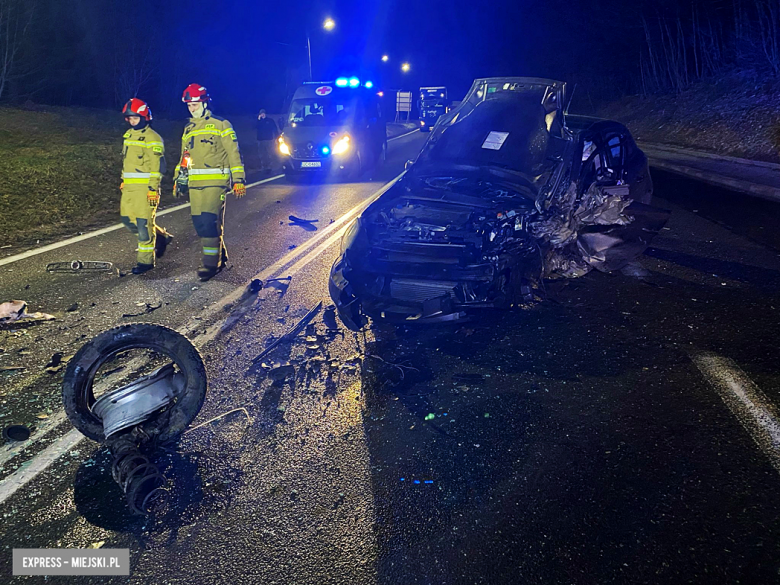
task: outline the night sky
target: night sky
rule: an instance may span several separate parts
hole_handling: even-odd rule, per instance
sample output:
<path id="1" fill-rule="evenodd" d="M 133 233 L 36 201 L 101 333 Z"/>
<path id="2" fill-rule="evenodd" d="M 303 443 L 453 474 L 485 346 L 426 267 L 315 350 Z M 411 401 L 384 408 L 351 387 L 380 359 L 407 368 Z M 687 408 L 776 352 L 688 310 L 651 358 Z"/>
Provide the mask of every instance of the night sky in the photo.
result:
<path id="1" fill-rule="evenodd" d="M 644 42 L 641 18 L 683 17 L 694 4 L 714 15 L 719 26 L 727 25 L 733 0 L 708 1 L 643 0 L 627 3 L 617 0 L 593 0 L 582 4 L 563 0 L 486 1 L 395 0 L 300 0 L 296 2 L 254 2 L 242 0 L 172 2 L 101 0 L 38 0 L 36 18 L 19 67 L 20 77 L 9 89 L 11 98 L 61 105 L 115 107 L 125 101 L 128 85 L 117 82 L 119 70 L 132 74 L 145 61 L 147 74 L 137 96 L 152 102 L 157 113 L 177 113 L 181 91 L 190 81 L 205 84 L 224 113 L 255 111 L 259 107 L 280 111 L 287 95 L 307 76 L 306 31 L 310 31 L 314 77 L 323 80 L 353 74 L 371 78 L 383 87 L 411 89 L 423 85 L 447 85 L 456 100 L 464 94 L 476 76 L 527 75 L 555 78 L 578 84 L 578 99 L 600 100 L 638 91 L 638 60 Z M 334 31 L 326 32 L 321 24 L 329 16 L 337 23 Z M 401 74 L 400 64 L 410 62 L 411 73 Z M 384 52 L 391 57 L 386 65 L 379 60 Z"/>

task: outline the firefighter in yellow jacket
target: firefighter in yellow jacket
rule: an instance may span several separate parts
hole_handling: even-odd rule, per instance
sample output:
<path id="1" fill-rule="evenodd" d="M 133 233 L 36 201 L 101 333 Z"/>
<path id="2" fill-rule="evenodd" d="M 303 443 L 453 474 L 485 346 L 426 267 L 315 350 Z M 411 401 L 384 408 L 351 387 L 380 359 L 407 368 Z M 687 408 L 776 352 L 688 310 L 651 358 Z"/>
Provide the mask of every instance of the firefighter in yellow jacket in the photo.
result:
<path id="1" fill-rule="evenodd" d="M 227 253 L 223 237 L 223 226 L 226 195 L 231 189 L 238 199 L 246 194 L 245 173 L 235 132 L 230 122 L 223 118 L 213 115 L 207 106 L 210 98 L 205 87 L 192 83 L 184 90 L 182 101 L 186 103 L 192 117 L 185 127 L 182 139 L 182 156 L 180 164 L 176 167 L 174 179 L 174 197 L 180 196 L 185 189 L 189 192 L 193 224 L 202 244 L 202 266 L 197 272 L 202 281 L 210 279 L 222 269 L 227 261 Z"/>
<path id="2" fill-rule="evenodd" d="M 155 258 L 162 256 L 168 244 L 173 237 L 162 228 L 156 225 L 155 218 L 160 199 L 160 181 L 165 168 L 163 139 L 151 127 L 152 114 L 147 104 L 140 99 L 134 98 L 126 103 L 122 112 L 131 127 L 124 135 L 120 213 L 123 224 L 138 237 L 137 264 L 131 271 L 135 274 L 141 274 L 155 267 Z"/>

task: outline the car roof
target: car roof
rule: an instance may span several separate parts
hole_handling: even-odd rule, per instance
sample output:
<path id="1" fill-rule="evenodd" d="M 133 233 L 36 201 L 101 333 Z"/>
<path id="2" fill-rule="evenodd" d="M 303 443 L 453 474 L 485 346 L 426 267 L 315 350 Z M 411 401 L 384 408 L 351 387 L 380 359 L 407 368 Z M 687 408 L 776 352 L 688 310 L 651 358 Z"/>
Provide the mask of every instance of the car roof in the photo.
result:
<path id="1" fill-rule="evenodd" d="M 474 83 L 486 82 L 489 83 L 524 83 L 546 85 L 553 87 L 560 88 L 566 85 L 566 83 L 562 81 L 544 78 L 530 77 L 490 77 L 488 78 L 478 78 L 474 80 Z"/>

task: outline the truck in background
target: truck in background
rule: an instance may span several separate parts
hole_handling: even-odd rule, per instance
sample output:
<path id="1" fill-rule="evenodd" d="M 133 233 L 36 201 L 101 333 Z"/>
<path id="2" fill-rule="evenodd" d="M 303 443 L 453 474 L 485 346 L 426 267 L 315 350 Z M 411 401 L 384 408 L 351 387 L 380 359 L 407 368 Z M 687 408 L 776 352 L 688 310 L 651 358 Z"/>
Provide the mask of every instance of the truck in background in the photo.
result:
<path id="1" fill-rule="evenodd" d="M 418 102 L 418 106 L 420 121 L 420 130 L 423 132 L 429 132 L 439 118 L 449 111 L 450 102 L 447 96 L 447 88 L 443 86 L 438 86 L 434 87 L 421 87 Z"/>

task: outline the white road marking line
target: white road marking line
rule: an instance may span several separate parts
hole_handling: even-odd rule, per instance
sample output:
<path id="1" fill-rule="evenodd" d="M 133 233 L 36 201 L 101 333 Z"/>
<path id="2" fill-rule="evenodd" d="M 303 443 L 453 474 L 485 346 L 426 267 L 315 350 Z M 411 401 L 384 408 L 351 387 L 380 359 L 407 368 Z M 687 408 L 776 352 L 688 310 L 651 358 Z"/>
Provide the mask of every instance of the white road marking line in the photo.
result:
<path id="1" fill-rule="evenodd" d="M 396 140 L 415 133 L 419 132 L 419 129 L 415 129 L 407 133 L 391 138 L 388 139 L 388 142 Z"/>
<path id="2" fill-rule="evenodd" d="M 23 467 L 17 470 L 0 483 L 0 504 L 2 504 L 18 490 L 50 466 L 54 461 L 87 438 L 74 428 L 62 437 L 54 442 L 30 460 L 29 466 Z"/>
<path id="3" fill-rule="evenodd" d="M 405 173 L 405 170 L 376 192 L 328 226 L 317 236 L 313 237 L 278 261 L 258 273 L 249 280 L 245 284 L 211 305 L 205 312 L 207 316 L 222 310 L 225 305 L 234 303 L 242 297 L 250 281 L 256 279 L 264 280 L 280 276 L 292 276 L 341 238 L 349 222 L 374 201 L 393 186 Z M 232 322 L 230 316 L 225 320 L 213 324 L 202 333 L 191 337 L 196 345 L 201 346 L 216 337 L 223 328 L 223 324 Z M 202 321 L 193 319 L 190 323 L 177 329 L 185 335 L 187 330 L 202 329 Z M 314 246 L 318 246 L 310 252 L 302 254 Z M 292 267 L 285 268 L 297 259 L 298 260 Z M 320 243 L 324 238 L 326 242 Z"/>
<path id="4" fill-rule="evenodd" d="M 102 235 L 124 228 L 123 224 L 119 223 L 114 225 L 48 245 L 11 256 L 0 259 L 0 266 L 10 264 L 37 255 L 54 250 L 95 237 Z M 184 203 L 161 211 L 156 215 L 162 216 L 190 207 L 190 203 Z M 276 176 L 247 185 L 248 189 L 283 177 L 285 175 L 278 175 Z"/>
<path id="5" fill-rule="evenodd" d="M 716 391 L 724 402 L 751 436 L 761 450 L 770 460 L 775 469 L 780 473 L 780 418 L 773 404 L 740 367 L 732 360 L 710 352 L 691 353 L 691 359 L 709 383 Z"/>
<path id="6" fill-rule="evenodd" d="M 356 216 L 364 209 L 394 185 L 406 173 L 404 171 L 368 198 L 357 205 L 314 237 L 253 277 L 263 280 L 281 274 L 292 276 L 312 261 L 341 238 L 349 220 Z M 78 430 L 73 429 L 32 458 L 26 467 L 20 468 L 0 482 L 0 505 L 25 485 L 46 469 L 63 454 L 86 439 Z M 237 301 L 244 293 L 250 281 L 213 303 L 205 313 L 211 314 L 222 310 L 225 305 Z M 192 337 L 192 341 L 197 347 L 201 347 L 216 336 L 224 325 L 220 322 L 212 325 L 203 334 Z M 176 330 L 184 334 L 195 327 L 202 328 L 202 323 L 193 319 Z M 296 263 L 286 271 L 285 267 L 297 259 Z M 19 452 L 33 443 L 29 440 Z M 54 416 L 63 416 L 62 412 Z M 305 252 L 315 246 L 313 250 Z"/>

